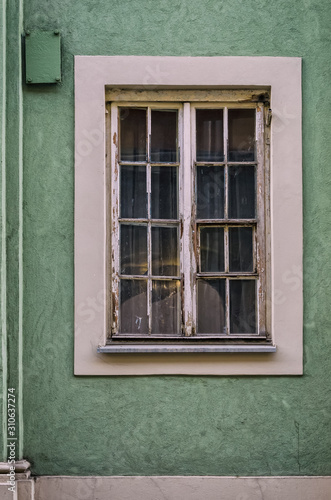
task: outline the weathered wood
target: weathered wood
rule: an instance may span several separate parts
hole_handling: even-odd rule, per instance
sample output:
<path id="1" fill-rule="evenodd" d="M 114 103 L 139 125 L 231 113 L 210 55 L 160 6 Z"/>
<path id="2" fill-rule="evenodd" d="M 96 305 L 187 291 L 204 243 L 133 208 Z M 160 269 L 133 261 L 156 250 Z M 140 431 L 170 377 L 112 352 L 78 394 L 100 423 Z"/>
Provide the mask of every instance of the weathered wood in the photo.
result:
<path id="1" fill-rule="evenodd" d="M 106 87 L 106 101 L 132 103 L 145 102 L 147 106 L 149 102 L 202 102 L 204 107 L 209 103 L 223 103 L 243 106 L 247 104 L 266 101 L 270 99 L 268 87 L 262 87 L 258 89 L 199 89 L 201 90 L 193 89 L 189 90 L 175 89 L 164 89 L 154 90 L 130 88 L 116 88 Z"/>

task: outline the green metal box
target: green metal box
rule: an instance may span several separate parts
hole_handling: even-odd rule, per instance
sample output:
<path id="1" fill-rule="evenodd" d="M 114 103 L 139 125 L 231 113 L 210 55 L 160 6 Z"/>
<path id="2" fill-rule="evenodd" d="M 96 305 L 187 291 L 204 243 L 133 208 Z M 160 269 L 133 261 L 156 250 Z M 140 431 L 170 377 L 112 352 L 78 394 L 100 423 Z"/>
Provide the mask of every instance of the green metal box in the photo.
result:
<path id="1" fill-rule="evenodd" d="M 57 83 L 61 82 L 61 37 L 58 30 L 54 30 L 52 31 L 26 31 L 25 42 L 25 57 L 26 79 L 26 84 Z"/>

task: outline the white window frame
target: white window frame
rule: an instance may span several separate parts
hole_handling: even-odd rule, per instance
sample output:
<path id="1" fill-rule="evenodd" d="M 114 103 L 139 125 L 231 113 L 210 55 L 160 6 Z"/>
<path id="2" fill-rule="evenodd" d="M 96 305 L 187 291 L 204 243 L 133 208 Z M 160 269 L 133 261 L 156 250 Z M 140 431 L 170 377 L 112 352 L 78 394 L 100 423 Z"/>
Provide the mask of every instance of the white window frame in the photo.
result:
<path id="1" fill-rule="evenodd" d="M 201 57 L 75 56 L 75 136 L 76 144 L 75 167 L 75 375 L 124 375 L 173 374 L 221 375 L 297 375 L 302 373 L 302 193 L 301 166 L 301 58 L 245 57 Z M 107 354 L 104 349 L 107 335 L 107 203 L 106 180 L 109 175 L 105 159 L 105 93 L 108 86 L 115 88 L 129 88 L 138 94 L 146 89 L 161 92 L 165 89 L 204 89 L 208 95 L 207 89 L 270 88 L 273 117 L 271 127 L 270 190 L 271 208 L 270 213 L 270 251 L 271 273 L 270 302 L 272 339 L 277 348 L 277 352 L 259 352 L 258 348 L 250 352 L 239 347 L 225 346 L 221 352 L 184 352 L 180 348 L 174 353 L 167 352 L 138 354 L 130 352 Z"/>
<path id="2" fill-rule="evenodd" d="M 178 220 L 181 228 L 178 244 L 180 256 L 180 276 L 182 291 L 183 332 L 181 338 L 176 334 L 176 346 L 179 342 L 186 343 L 193 339 L 196 345 L 188 349 L 195 352 L 205 351 L 207 345 L 211 352 L 215 351 L 215 341 L 237 345 L 247 342 L 245 347 L 252 352 L 257 348 L 260 353 L 263 348 L 263 343 L 267 345 L 265 352 L 275 351 L 275 347 L 270 345 L 270 324 L 267 328 L 266 308 L 267 298 L 266 276 L 265 211 L 269 211 L 269 184 L 265 180 L 269 171 L 268 157 L 269 147 L 265 144 L 268 131 L 265 125 L 268 115 L 270 99 L 267 89 L 259 95 L 254 91 L 245 91 L 245 103 L 240 102 L 244 96 L 243 91 L 208 91 L 208 102 L 198 101 L 205 96 L 205 91 L 171 91 L 163 92 L 163 96 L 168 102 L 159 102 L 158 91 L 144 91 L 144 98 L 150 97 L 150 101 L 127 101 L 126 96 L 133 98 L 131 90 L 122 90 L 121 95 L 109 88 L 106 93 L 107 107 L 106 119 L 107 155 L 110 175 L 108 197 L 110 204 L 107 227 L 111 234 L 108 240 L 112 251 L 107 254 L 111 258 L 108 288 L 112 291 L 107 304 L 110 314 L 107 329 L 107 347 L 99 347 L 100 352 L 123 352 L 126 341 L 125 351 L 152 352 L 153 347 L 138 346 L 139 341 L 154 342 L 146 333 L 142 338 L 134 335 L 120 334 L 119 329 L 121 304 L 119 297 L 120 267 L 119 242 L 120 238 L 119 175 L 120 164 L 133 164 L 129 161 L 120 162 L 119 140 L 112 144 L 111 137 L 120 137 L 119 128 L 119 108 L 147 109 L 147 127 L 146 144 L 149 151 L 151 127 L 151 109 L 173 109 L 178 111 L 178 143 L 180 154 L 177 163 L 178 168 L 179 214 Z M 229 333 L 230 312 L 228 306 L 226 317 L 227 334 L 214 334 L 209 336 L 208 345 L 206 334 L 197 334 L 197 282 L 194 275 L 199 275 L 199 266 L 195 259 L 201 255 L 195 248 L 199 247 L 199 230 L 195 236 L 191 229 L 196 222 L 194 211 L 196 181 L 194 177 L 196 158 L 196 109 L 222 109 L 224 114 L 224 159 L 221 163 L 225 173 L 225 200 L 228 195 L 228 183 L 227 178 L 228 164 L 234 163 L 227 160 L 228 141 L 227 118 L 229 109 L 254 109 L 256 113 L 255 133 L 256 141 L 256 157 L 254 161 L 257 175 L 257 213 L 252 226 L 254 273 L 232 273 L 242 276 L 256 274 L 256 306 L 257 330 L 254 335 L 248 334 L 235 335 Z M 228 271 L 228 227 L 236 223 L 225 214 L 221 221 L 210 220 L 205 224 L 214 223 L 224 227 L 225 237 L 225 265 L 224 278 L 232 278 Z M 170 352 L 175 346 L 169 346 L 169 336 L 161 337 L 156 331 L 154 351 Z M 151 291 L 148 292 L 147 311 L 150 320 L 151 298 Z M 147 186 L 151 168 L 149 161 L 141 162 L 147 165 Z M 204 343 L 204 348 L 196 342 L 199 336 Z M 163 347 L 159 346 L 161 339 L 167 342 Z M 223 93 L 228 100 L 220 102 Z M 253 223 L 248 220 L 241 220 L 242 224 Z M 226 296 L 229 297 L 229 286 L 226 286 Z M 135 347 L 129 345 L 129 340 L 135 342 Z M 194 99 L 189 102 L 183 102 L 184 98 Z M 146 247 L 151 254 L 150 242 Z M 165 225 L 166 221 L 161 220 L 160 224 Z M 116 340 L 112 342 L 114 334 Z"/>

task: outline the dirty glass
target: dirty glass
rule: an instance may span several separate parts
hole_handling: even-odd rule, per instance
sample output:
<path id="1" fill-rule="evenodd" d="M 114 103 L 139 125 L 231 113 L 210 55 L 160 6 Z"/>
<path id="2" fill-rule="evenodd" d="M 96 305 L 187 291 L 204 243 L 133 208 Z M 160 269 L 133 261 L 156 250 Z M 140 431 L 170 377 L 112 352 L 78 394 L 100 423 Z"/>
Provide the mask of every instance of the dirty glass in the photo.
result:
<path id="1" fill-rule="evenodd" d="M 152 333 L 169 334 L 175 334 L 179 333 L 179 321 L 180 317 L 179 315 L 180 285 L 179 281 L 154 280 L 152 283 Z"/>
<path id="2" fill-rule="evenodd" d="M 119 114 L 120 138 L 120 159 L 123 161 L 146 161 L 146 136 L 147 132 L 146 111 L 145 109 L 131 108 L 120 108 Z"/>
<path id="3" fill-rule="evenodd" d="M 146 180 L 146 167 L 137 165 L 121 165 L 120 170 L 121 170 L 120 183 L 120 212 L 122 218 L 147 218 L 147 203 Z"/>
<path id="4" fill-rule="evenodd" d="M 229 268 L 230 272 L 253 272 L 253 238 L 252 227 L 229 227 Z"/>
<path id="5" fill-rule="evenodd" d="M 204 227 L 200 228 L 200 258 L 201 272 L 224 272 L 224 227 L 213 227 Z"/>
<path id="6" fill-rule="evenodd" d="M 228 109 L 228 134 L 229 150 L 228 157 L 229 161 L 239 162 L 240 161 L 254 161 L 255 157 L 255 109 Z"/>
<path id="7" fill-rule="evenodd" d="M 211 162 L 215 161 L 220 162 L 224 161 L 223 132 L 223 109 L 196 109 L 196 160 L 200 162 L 203 161 Z"/>
<path id="8" fill-rule="evenodd" d="M 256 184 L 255 175 L 255 166 L 229 166 L 229 218 L 245 219 L 248 218 L 255 218 L 255 182 Z"/>
<path id="9" fill-rule="evenodd" d="M 120 333 L 145 334 L 148 332 L 147 317 L 147 280 L 121 280 L 120 285 L 120 301 L 121 305 L 120 310 Z"/>
<path id="10" fill-rule="evenodd" d="M 197 279 L 197 304 L 198 302 L 197 313 L 198 318 L 197 325 L 197 331 L 201 334 L 221 334 L 226 333 L 225 295 L 225 279 Z"/>
<path id="11" fill-rule="evenodd" d="M 151 229 L 152 243 L 152 274 L 155 276 L 178 276 L 179 272 L 178 241 L 178 231 L 177 227 L 157 227 L 153 226 Z"/>
<path id="12" fill-rule="evenodd" d="M 151 110 L 151 163 L 170 162 L 177 162 L 177 111 L 159 110 Z"/>
<path id="13" fill-rule="evenodd" d="M 224 218 L 224 167 L 220 166 L 197 166 L 197 219 L 220 219 Z"/>
<path id="14" fill-rule="evenodd" d="M 256 332 L 256 292 L 255 294 L 256 286 L 256 281 L 247 279 L 248 280 L 230 280 L 230 333 L 244 333 L 251 334 Z"/>
<path id="15" fill-rule="evenodd" d="M 122 274 L 127 275 L 143 275 L 147 274 L 147 225 L 137 225 L 121 224 L 120 229 L 120 236 L 121 248 L 120 246 L 121 264 L 120 269 Z"/>
<path id="16" fill-rule="evenodd" d="M 151 217 L 154 219 L 178 219 L 178 179 L 177 181 L 178 171 L 176 166 L 152 166 L 151 171 Z"/>

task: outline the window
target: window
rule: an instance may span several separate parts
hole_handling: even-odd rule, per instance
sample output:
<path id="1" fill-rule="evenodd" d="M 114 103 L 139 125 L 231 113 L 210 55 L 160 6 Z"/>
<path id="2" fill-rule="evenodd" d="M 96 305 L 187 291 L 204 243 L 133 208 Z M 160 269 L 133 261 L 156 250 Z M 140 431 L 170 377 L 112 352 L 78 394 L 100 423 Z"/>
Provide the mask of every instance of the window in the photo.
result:
<path id="1" fill-rule="evenodd" d="M 191 92 L 194 102 L 179 102 L 185 95 L 179 91 L 168 91 L 167 96 L 172 101 L 160 103 L 158 92 L 145 93 L 156 100 L 152 102 L 124 102 L 126 91 L 112 103 L 108 103 L 110 176 L 110 218 L 111 234 L 108 255 L 111 260 L 110 286 L 112 290 L 110 305 L 109 345 L 119 342 L 161 344 L 177 343 L 209 346 L 217 341 L 229 344 L 270 344 L 271 339 L 266 324 L 266 271 L 265 210 L 268 206 L 269 194 L 264 181 L 268 163 L 264 131 L 269 109 L 269 93 L 246 90 L 245 104 L 239 102 L 244 92 L 228 91 L 208 92 L 209 102 L 198 101 L 204 96 L 199 91 Z M 224 96 L 227 102 L 218 101 Z"/>
<path id="2" fill-rule="evenodd" d="M 237 375 L 302 374 L 302 207 L 301 150 L 301 60 L 297 58 L 245 57 L 186 57 L 76 56 L 75 64 L 75 375 L 140 375 L 163 374 Z M 269 97 L 273 121 L 267 113 Z M 212 310 L 218 314 L 205 314 Z"/>

